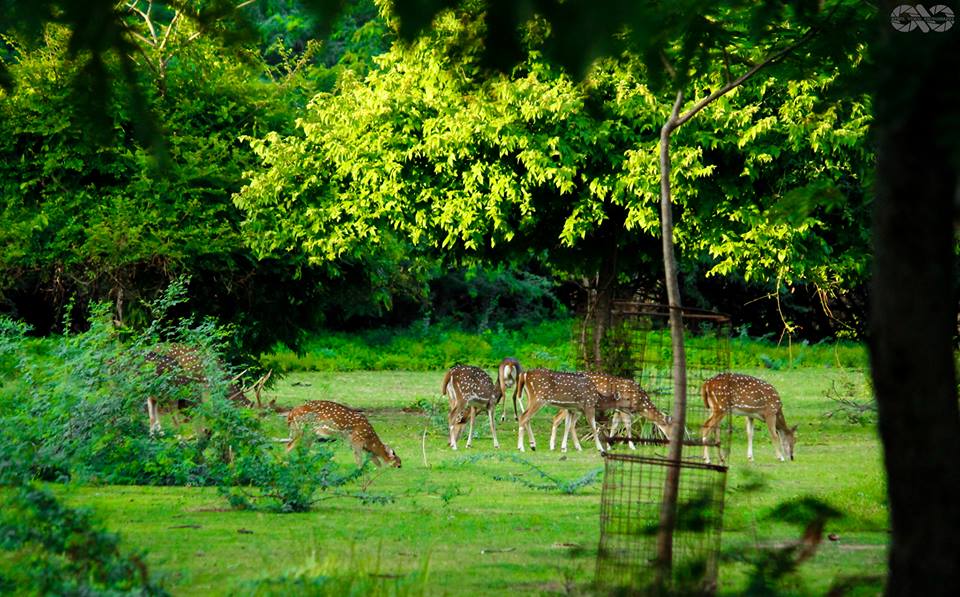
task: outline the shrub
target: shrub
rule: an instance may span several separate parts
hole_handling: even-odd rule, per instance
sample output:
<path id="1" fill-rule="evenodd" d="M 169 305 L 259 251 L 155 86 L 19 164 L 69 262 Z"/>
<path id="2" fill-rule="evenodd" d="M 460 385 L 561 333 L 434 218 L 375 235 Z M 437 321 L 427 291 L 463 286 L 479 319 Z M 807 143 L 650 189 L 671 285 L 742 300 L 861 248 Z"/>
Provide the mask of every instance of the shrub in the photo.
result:
<path id="1" fill-rule="evenodd" d="M 19 463 L 33 479 L 92 483 L 220 486 L 236 506 L 269 508 L 279 511 L 301 511 L 309 507 L 316 491 L 340 485 L 355 477 L 356 473 L 339 474 L 333 467 L 329 450 L 292 458 L 290 462 L 278 457 L 275 443 L 263 431 L 260 418 L 251 410 L 240 408 L 227 398 L 229 381 L 220 360 L 217 341 L 227 333 L 208 321 L 197 324 L 182 321 L 165 327 L 158 324 L 125 339 L 114 329 L 106 306 L 95 307 L 88 331 L 38 341 L 27 338 L 25 326 L 0 318 L 0 379 L 4 385 L 0 401 L 0 463 Z M 143 355 L 156 346 L 159 336 L 196 347 L 206 382 L 186 383 L 175 374 L 158 375 L 154 364 L 146 361 Z M 194 401 L 190 425 L 180 429 L 183 435 L 172 434 L 155 437 L 149 433 L 143 401 L 147 395 Z"/>
<path id="2" fill-rule="evenodd" d="M 162 588 L 150 580 L 147 569 L 140 554 L 125 554 L 121 552 L 117 536 L 96 528 L 87 512 L 65 507 L 48 491 L 24 484 L 4 492 L 0 516 L 0 594 L 27 593 L 43 595 L 167 595 Z"/>

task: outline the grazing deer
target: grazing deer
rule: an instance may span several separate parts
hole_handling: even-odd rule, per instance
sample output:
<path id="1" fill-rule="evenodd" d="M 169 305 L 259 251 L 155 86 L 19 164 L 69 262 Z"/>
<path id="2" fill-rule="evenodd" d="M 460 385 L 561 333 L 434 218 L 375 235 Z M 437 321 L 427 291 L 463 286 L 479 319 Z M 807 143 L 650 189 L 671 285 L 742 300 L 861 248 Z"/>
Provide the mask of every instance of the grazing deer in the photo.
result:
<path id="1" fill-rule="evenodd" d="M 615 435 L 622 423 L 626 429 L 628 437 L 632 437 L 632 415 L 637 414 L 654 423 L 669 440 L 671 436 L 670 419 L 655 406 L 645 391 L 633 380 L 596 372 L 584 372 L 584 376 L 591 380 L 602 398 L 596 407 L 600 411 L 615 410 L 611 420 L 610 436 Z M 572 433 L 575 446 L 578 450 L 582 450 L 577 436 L 575 426 L 578 415 L 562 409 L 554 418 L 551 433 L 550 449 L 554 450 L 556 430 L 562 420 L 566 422 L 561 451 L 566 451 L 568 433 Z M 628 440 L 629 448 L 635 449 L 633 442 Z"/>
<path id="2" fill-rule="evenodd" d="M 494 447 L 500 448 L 495 427 L 495 415 L 496 407 L 502 396 L 501 386 L 495 386 L 490 376 L 480 367 L 457 365 L 446 372 L 442 384 L 442 394 L 449 397 L 450 408 L 448 416 L 449 436 L 449 444 L 452 449 L 457 450 L 457 440 L 462 430 L 465 416 L 469 418 L 469 426 L 467 447 L 471 447 L 475 416 L 478 408 L 482 407 L 487 410 Z"/>
<path id="3" fill-rule="evenodd" d="M 401 468 L 401 461 L 398 455 L 382 442 L 366 417 L 359 412 L 336 402 L 318 400 L 308 402 L 290 411 L 286 417 L 291 437 L 285 451 L 289 452 L 299 443 L 308 427 L 319 437 L 329 437 L 333 435 L 340 435 L 348 439 L 352 446 L 357 466 L 361 467 L 363 463 L 363 451 L 371 453 L 371 459 L 377 467 L 382 466 L 383 462 L 390 462 L 394 467 Z"/>
<path id="4" fill-rule="evenodd" d="M 160 348 L 156 348 L 144 354 L 144 359 L 155 364 L 155 372 L 157 376 L 170 375 L 169 383 L 177 387 L 192 385 L 207 385 L 208 381 L 201 354 L 197 348 L 181 344 L 171 344 Z M 157 396 L 152 395 L 147 397 L 147 405 L 150 434 L 162 432 L 160 420 L 160 410 L 173 410 L 175 419 L 177 413 L 195 404 L 199 397 L 187 398 L 181 397 L 167 405 Z M 228 399 L 242 406 L 250 406 L 254 404 L 244 395 L 247 390 L 238 384 L 239 375 L 230 380 L 227 393 Z M 262 389 L 262 381 L 264 384 L 269 373 L 253 385 Z"/>
<path id="5" fill-rule="evenodd" d="M 505 419 L 506 411 L 506 402 L 505 398 L 507 388 L 514 387 L 514 400 L 517 400 L 517 380 L 522 370 L 520 363 L 517 359 L 510 357 L 506 357 L 500 363 L 498 369 L 498 377 L 497 381 L 504 399 L 502 413 L 500 419 L 502 423 Z M 522 401 L 519 408 L 523 408 Z"/>
<path id="6" fill-rule="evenodd" d="M 584 414 L 593 431 L 597 450 L 602 451 L 595 417 L 597 404 L 602 398 L 591 380 L 582 374 L 558 372 L 541 369 L 534 369 L 521 373 L 518 380 L 518 394 L 526 390 L 528 398 L 528 406 L 518 420 L 518 449 L 524 452 L 523 437 L 525 428 L 529 436 L 531 450 L 536 450 L 536 445 L 530 422 L 533 415 L 547 403 L 566 409 L 576 409 Z M 516 412 L 516 400 L 514 406 Z"/>
<path id="7" fill-rule="evenodd" d="M 760 419 L 765 422 L 769 431 L 779 460 L 794 459 L 795 433 L 797 426 L 791 428 L 787 426 L 783 413 L 782 401 L 774 387 L 763 380 L 747 375 L 731 373 L 722 373 L 704 382 L 701 388 L 701 394 L 710 414 L 702 428 L 705 462 L 710 463 L 708 440 L 711 435 L 716 435 L 720 422 L 728 414 L 745 415 L 748 440 L 747 456 L 749 460 L 753 461 L 753 419 Z M 719 460 L 723 463 L 723 456 L 721 451 Z"/>

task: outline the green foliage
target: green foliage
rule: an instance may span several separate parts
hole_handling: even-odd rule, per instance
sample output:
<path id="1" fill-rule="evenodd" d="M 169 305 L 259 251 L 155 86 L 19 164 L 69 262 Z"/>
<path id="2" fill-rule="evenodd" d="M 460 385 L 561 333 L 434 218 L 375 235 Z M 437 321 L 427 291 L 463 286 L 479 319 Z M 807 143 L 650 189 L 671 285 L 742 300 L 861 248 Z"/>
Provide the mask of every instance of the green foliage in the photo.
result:
<path id="1" fill-rule="evenodd" d="M 519 329 L 564 315 L 566 310 L 555 295 L 555 285 L 549 278 L 522 270 L 475 266 L 448 273 L 431 281 L 429 313 L 432 319 L 441 322 L 454 322 L 465 329 L 481 332 L 488 329 Z"/>
<path id="2" fill-rule="evenodd" d="M 297 371 L 339 371 L 384 370 L 427 371 L 446 369 L 460 362 L 494 369 L 505 356 L 517 357 L 525 368 L 542 367 L 563 370 L 577 369 L 576 352 L 573 334 L 575 321 L 562 318 L 526 327 L 520 330 L 490 329 L 477 333 L 448 324 L 429 325 L 425 322 L 418 322 L 406 328 L 383 328 L 353 332 L 320 331 L 304 343 L 302 355 L 280 346 L 260 357 L 261 366 L 284 372 Z M 788 344 L 742 334 L 731 339 L 731 367 L 736 370 L 746 368 L 789 369 L 813 367 L 864 369 L 868 366 L 863 344 L 849 341 L 827 340 L 817 343 L 801 342 Z M 649 331 L 644 344 L 648 360 L 667 359 L 669 342 L 663 331 Z M 716 338 L 691 333 L 686 340 L 691 348 L 711 354 L 716 353 Z M 626 367 L 625 345 L 610 347 Z"/>
<path id="3" fill-rule="evenodd" d="M 121 552 L 117 536 L 100 529 L 86 511 L 65 507 L 50 492 L 27 484 L 5 488 L 0 501 L 0 589 L 4 594 L 69 595 L 168 595 L 159 585 L 151 581 L 141 554 L 125 554 Z"/>
<path id="4" fill-rule="evenodd" d="M 238 345 L 250 351 L 264 349 L 278 340 L 295 344 L 301 329 L 342 304 L 359 313 L 375 312 L 401 285 L 393 269 L 369 261 L 370 271 L 347 263 L 328 272 L 311 266 L 294 254 L 257 262 L 239 233 L 239 214 L 229 197 L 240 188 L 241 173 L 253 165 L 251 152 L 236 139 L 241 135 L 288 129 L 297 97 L 313 95 L 302 66 L 290 65 L 281 77 L 254 58 L 238 61 L 191 22 L 153 6 L 150 23 L 130 12 L 130 27 L 146 66 L 135 73 L 166 136 L 165 160 L 160 162 L 133 132 L 144 123 L 120 101 L 110 102 L 103 112 L 110 143 L 98 142 L 82 115 L 75 113 L 66 83 L 83 69 L 83 59 L 73 55 L 71 31 L 54 24 L 43 28 L 41 38 L 32 43 L 4 34 L 5 52 L 1 59 L 18 81 L 14 89 L 0 92 L 0 249 L 0 296 L 5 310 L 30 320 L 41 335 L 56 329 L 70 299 L 78 305 L 72 325 L 82 325 L 90 301 L 111 301 L 115 319 L 134 328 L 146 327 L 152 316 L 146 306 L 176 275 L 191 274 L 191 309 L 238 325 Z M 105 59 L 104 67 L 113 77 L 122 67 L 122 60 Z M 333 275 L 340 293 L 323 292 Z"/>
<path id="5" fill-rule="evenodd" d="M 230 484 L 218 486 L 218 491 L 225 496 L 233 507 L 245 509 L 257 508 L 278 512 L 307 512 L 320 498 L 316 497 L 318 492 L 341 486 L 360 477 L 365 469 L 356 468 L 346 472 L 341 471 L 332 462 L 333 452 L 328 449 L 305 449 L 301 445 L 284 459 L 278 455 L 271 459 L 254 457 L 238 461 Z M 365 501 L 377 501 L 376 497 L 369 500 L 367 494 L 351 495 Z"/>
<path id="6" fill-rule="evenodd" d="M 505 75 L 487 72 L 479 59 L 488 30 L 482 12 L 470 3 L 460 11 L 439 14 L 432 32 L 408 45 L 395 44 L 376 60 L 378 67 L 363 79 L 346 73 L 332 92 L 316 95 L 293 136 L 276 133 L 247 138 L 262 164 L 234 200 L 247 216 L 243 225 L 251 246 L 262 255 L 301 253 L 315 264 L 364 259 L 399 243 L 422 253 L 439 252 L 446 262 L 468 254 L 483 259 L 532 259 L 544 262 L 563 277 L 592 277 L 611 256 L 606 237 L 623 227 L 628 233 L 618 235 L 620 270 L 658 270 L 657 260 L 644 260 L 659 233 L 658 132 L 667 115 L 669 97 L 651 91 L 649 67 L 633 54 L 598 61 L 579 84 L 546 61 L 532 38 L 522 63 Z M 869 104 L 862 95 L 836 100 L 841 71 L 830 66 L 815 76 L 794 80 L 790 71 L 776 71 L 713 102 L 692 125 L 680 129 L 673 140 L 674 204 L 679 214 L 675 239 L 688 264 L 708 263 L 707 273 L 754 281 L 773 297 L 806 283 L 819 289 L 828 298 L 863 282 L 867 254 L 865 217 L 872 155 L 865 141 Z M 689 83 L 688 97 L 701 97 L 724 82 L 725 73 L 704 68 Z M 739 60 L 757 60 L 764 48 L 737 48 Z M 844 59 L 856 65 L 864 49 L 857 46 Z"/>
<path id="7" fill-rule="evenodd" d="M 19 463 L 31 477 L 92 483 L 219 486 L 235 506 L 268 508 L 286 512 L 308 510 L 318 491 L 342 485 L 356 477 L 360 471 L 341 472 L 332 465 L 330 451 L 294 455 L 289 459 L 280 458 L 259 417 L 250 409 L 241 409 L 228 398 L 228 376 L 216 355 L 225 334 L 208 320 L 192 326 L 188 322 L 156 323 L 145 332 L 122 341 L 112 326 L 106 306 L 96 306 L 88 331 L 39 342 L 24 338 L 25 327 L 0 317 L 0 361 L 4 383 L 0 401 L 0 471 L 6 477 L 7 463 Z M 204 380 L 183 382 L 179 370 L 158 376 L 155 365 L 144 358 L 148 351 L 157 349 L 160 336 L 194 347 L 201 359 Z M 146 396 L 156 396 L 161 404 L 190 403 L 190 424 L 180 427 L 177 434 L 150 435 L 143 407 Z M 177 300 L 169 295 L 160 304 L 175 305 Z"/>
<path id="8" fill-rule="evenodd" d="M 305 354 L 299 355 L 282 348 L 261 357 L 261 366 L 282 371 L 311 370 L 321 371 L 400 370 L 417 371 L 446 369 L 458 363 L 467 363 L 494 369 L 505 356 L 518 356 L 525 367 L 543 366 L 558 369 L 569 369 L 573 367 L 574 353 L 571 341 L 571 323 L 568 319 L 543 323 L 520 330 L 488 329 L 480 333 L 469 333 L 452 326 L 415 324 L 405 329 L 378 329 L 355 333 L 325 332 L 305 342 Z"/>

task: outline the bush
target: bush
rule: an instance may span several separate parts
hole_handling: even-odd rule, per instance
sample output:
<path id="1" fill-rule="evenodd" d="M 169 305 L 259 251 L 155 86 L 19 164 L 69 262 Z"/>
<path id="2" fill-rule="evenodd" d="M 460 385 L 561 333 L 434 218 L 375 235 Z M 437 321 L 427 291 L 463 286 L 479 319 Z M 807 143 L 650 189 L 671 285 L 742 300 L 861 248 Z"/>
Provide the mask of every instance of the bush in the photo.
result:
<path id="1" fill-rule="evenodd" d="M 328 450 L 286 461 L 278 457 L 275 443 L 263 431 L 260 418 L 251 409 L 242 409 L 227 398 L 229 382 L 218 354 L 218 340 L 227 334 L 208 321 L 193 325 L 182 321 L 166 328 L 158 324 L 125 339 L 113 328 L 107 306 L 96 307 L 87 332 L 35 340 L 27 338 L 25 326 L 0 318 L 0 463 L 16 463 L 34 479 L 88 483 L 220 486 L 235 505 L 265 507 L 279 511 L 301 511 L 308 508 L 316 491 L 348 482 L 356 473 L 339 474 L 333 467 Z M 158 375 L 154 364 L 144 358 L 162 336 L 197 348 L 206 382 L 186 383 L 175 374 Z M 179 430 L 185 434 L 150 435 L 144 404 L 148 395 L 171 401 L 182 399 L 193 401 L 190 425 Z M 5 475 L 6 466 L 0 466 L 0 476 Z"/>

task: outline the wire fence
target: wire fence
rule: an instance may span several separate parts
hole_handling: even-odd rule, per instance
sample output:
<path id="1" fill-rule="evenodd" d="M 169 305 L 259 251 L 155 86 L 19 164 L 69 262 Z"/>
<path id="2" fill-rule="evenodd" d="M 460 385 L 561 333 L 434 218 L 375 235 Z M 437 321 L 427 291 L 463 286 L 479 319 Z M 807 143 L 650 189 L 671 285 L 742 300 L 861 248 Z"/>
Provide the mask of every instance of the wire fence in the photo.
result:
<path id="1" fill-rule="evenodd" d="M 704 447 L 729 455 L 732 417 L 726 417 L 717 435 L 705 442 L 701 430 L 709 414 L 700 393 L 703 383 L 718 374 L 729 371 L 731 321 L 728 315 L 694 309 L 682 310 L 686 359 L 686 411 L 681 462 L 667 460 L 667 440 L 654 424 L 635 425 L 631 436 L 610 438 L 610 450 L 604 453 L 605 466 L 601 508 L 601 535 L 596 572 L 596 587 L 600 593 L 633 595 L 666 591 L 677 594 L 714 594 L 716 587 L 727 467 L 704 464 Z M 670 415 L 673 408 L 673 355 L 668 306 L 631 301 L 614 301 L 610 319 L 599 325 L 595 314 L 588 312 L 579 319 L 575 333 L 579 369 L 602 372 L 636 380 L 660 412 Z M 666 476 L 671 467 L 679 467 L 679 493 L 669 578 L 660 578 L 657 541 Z M 632 444 L 636 451 L 627 454 L 626 447 Z"/>

